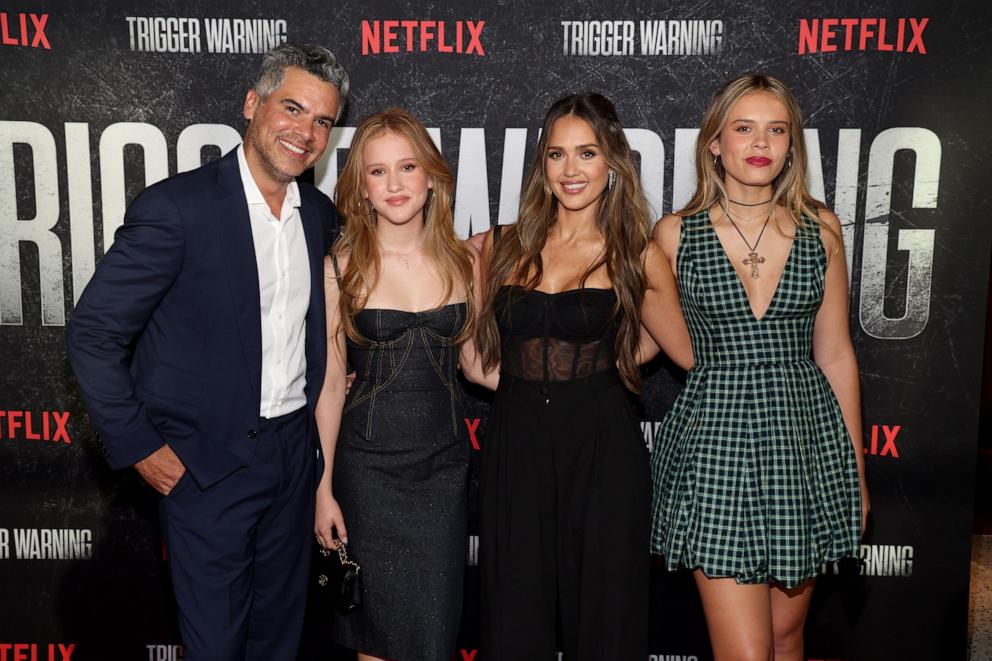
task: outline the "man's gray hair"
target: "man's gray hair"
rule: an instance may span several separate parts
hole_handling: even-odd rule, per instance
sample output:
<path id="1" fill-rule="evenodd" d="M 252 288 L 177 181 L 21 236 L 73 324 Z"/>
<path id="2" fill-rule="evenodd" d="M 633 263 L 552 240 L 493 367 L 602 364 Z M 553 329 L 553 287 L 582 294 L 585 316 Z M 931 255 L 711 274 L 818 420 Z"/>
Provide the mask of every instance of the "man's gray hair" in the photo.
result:
<path id="1" fill-rule="evenodd" d="M 282 84 L 285 72 L 288 67 L 296 67 L 337 88 L 340 96 L 340 103 L 336 120 L 340 119 L 346 103 L 350 85 L 348 74 L 331 51 L 317 44 L 297 44 L 287 42 L 273 48 L 264 55 L 260 70 L 252 86 L 256 93 L 263 101 Z"/>

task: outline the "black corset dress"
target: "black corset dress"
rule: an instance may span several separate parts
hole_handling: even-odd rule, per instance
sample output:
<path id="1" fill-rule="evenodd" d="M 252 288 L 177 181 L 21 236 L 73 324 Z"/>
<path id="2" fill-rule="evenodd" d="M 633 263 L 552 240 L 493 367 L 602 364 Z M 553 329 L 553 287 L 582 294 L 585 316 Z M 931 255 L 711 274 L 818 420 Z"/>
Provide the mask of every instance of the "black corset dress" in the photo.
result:
<path id="1" fill-rule="evenodd" d="M 467 471 L 470 451 L 456 398 L 457 337 L 465 321 L 466 306 L 462 303 L 418 313 L 384 309 L 363 309 L 356 317 L 357 330 L 370 341 L 365 347 L 348 342 L 348 362 L 358 373 L 346 402 L 336 449 L 332 488 L 343 512 L 350 544 L 362 565 L 363 605 L 359 610 L 335 618 L 333 636 L 340 645 L 376 656 L 401 661 L 449 661 L 453 652 L 460 619 L 466 542 Z"/>
<path id="2" fill-rule="evenodd" d="M 551 659 L 559 639 L 566 659 L 583 661 L 645 658 L 647 650 L 650 485 L 647 453 L 635 413 L 615 367 L 616 299 L 613 289 L 579 289 L 552 294 L 506 285 L 499 293 L 494 307 L 501 338 L 501 375 L 483 445 L 480 515 L 480 559 L 482 582 L 482 653 L 488 659 Z"/>

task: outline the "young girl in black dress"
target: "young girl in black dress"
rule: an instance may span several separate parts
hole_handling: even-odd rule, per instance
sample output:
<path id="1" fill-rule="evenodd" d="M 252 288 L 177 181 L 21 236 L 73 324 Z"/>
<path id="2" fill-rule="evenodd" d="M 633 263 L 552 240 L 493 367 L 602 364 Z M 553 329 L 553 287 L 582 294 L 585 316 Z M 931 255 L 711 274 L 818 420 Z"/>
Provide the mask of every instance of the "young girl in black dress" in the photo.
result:
<path id="1" fill-rule="evenodd" d="M 460 365 L 485 385 L 486 378 L 472 371 L 476 364 L 471 333 L 476 312 L 477 253 L 457 239 L 452 228 L 452 174 L 423 126 L 407 112 L 393 108 L 364 120 L 357 130 L 337 188 L 337 204 L 347 223 L 325 266 L 328 354 L 327 374 L 316 412 L 326 469 L 318 487 L 315 531 L 319 542 L 327 548 L 336 545 L 335 534 L 347 542 L 362 565 L 363 606 L 335 620 L 332 635 L 337 643 L 358 651 L 359 660 L 406 659 L 449 661 L 453 652 L 460 619 L 466 540 L 467 471 L 470 448 L 465 434 L 457 396 L 456 370 Z M 346 363 L 356 371 L 356 379 L 345 398 Z"/>

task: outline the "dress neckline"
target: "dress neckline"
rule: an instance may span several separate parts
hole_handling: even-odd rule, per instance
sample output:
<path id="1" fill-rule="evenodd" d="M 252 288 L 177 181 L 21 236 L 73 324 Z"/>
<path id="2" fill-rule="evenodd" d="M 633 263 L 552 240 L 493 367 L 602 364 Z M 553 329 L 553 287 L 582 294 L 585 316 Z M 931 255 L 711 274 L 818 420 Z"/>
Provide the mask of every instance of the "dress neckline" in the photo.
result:
<path id="1" fill-rule="evenodd" d="M 450 303 L 440 307 L 416 311 L 405 310 L 393 308 L 363 308 L 359 313 L 367 311 L 372 312 L 390 312 L 409 315 L 421 315 L 434 312 L 440 312 L 448 308 L 462 306 L 464 306 L 468 303 L 465 301 Z"/>
<path id="2" fill-rule="evenodd" d="M 736 288 L 752 320 L 758 323 L 764 321 L 779 297 L 779 292 L 790 268 L 799 238 L 798 229 L 790 245 L 783 268 L 776 281 L 773 293 L 760 317 L 756 312 L 740 274 L 737 270 L 734 262 L 718 234 L 707 209 L 705 212 L 706 216 L 706 221 L 713 238 L 719 246 L 723 256 L 725 265 L 732 273 L 736 282 Z"/>
<path id="3" fill-rule="evenodd" d="M 587 287 L 567 289 L 556 292 L 548 292 L 538 289 L 529 289 L 521 285 L 513 284 L 503 284 L 500 289 L 518 289 L 529 293 L 532 292 L 548 297 L 553 297 L 570 294 L 581 293 L 610 294 L 616 295 L 614 288 L 599 288 Z"/>

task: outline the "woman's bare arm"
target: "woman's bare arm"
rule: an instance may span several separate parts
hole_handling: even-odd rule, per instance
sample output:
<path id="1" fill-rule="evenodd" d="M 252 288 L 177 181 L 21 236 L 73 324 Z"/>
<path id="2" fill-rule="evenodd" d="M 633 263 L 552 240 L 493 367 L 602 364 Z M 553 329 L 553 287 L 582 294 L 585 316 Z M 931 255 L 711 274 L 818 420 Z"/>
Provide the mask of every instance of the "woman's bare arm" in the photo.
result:
<path id="1" fill-rule="evenodd" d="M 340 293 L 335 270 L 330 256 L 325 258 L 324 271 L 327 342 L 327 360 L 325 374 L 315 413 L 321 448 L 324 460 L 324 469 L 316 493 L 316 510 L 314 530 L 320 545 L 331 548 L 335 533 L 341 539 L 347 542 L 347 533 L 342 512 L 333 495 L 332 477 L 335 451 L 346 394 L 346 355 L 344 334 L 341 327 L 339 305 Z M 342 268 L 346 260 L 340 259 Z"/>
<path id="2" fill-rule="evenodd" d="M 823 209 L 820 213 L 820 219 L 828 229 L 821 230 L 821 235 L 828 257 L 823 300 L 815 321 L 813 339 L 813 356 L 830 385 L 838 401 L 853 447 L 857 464 L 862 498 L 862 532 L 866 525 L 870 504 L 865 475 L 859 374 L 850 334 L 849 300 L 846 265 L 839 221 L 833 213 Z"/>

